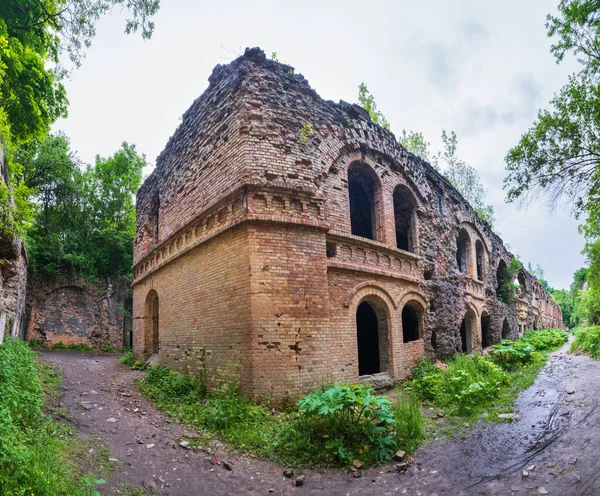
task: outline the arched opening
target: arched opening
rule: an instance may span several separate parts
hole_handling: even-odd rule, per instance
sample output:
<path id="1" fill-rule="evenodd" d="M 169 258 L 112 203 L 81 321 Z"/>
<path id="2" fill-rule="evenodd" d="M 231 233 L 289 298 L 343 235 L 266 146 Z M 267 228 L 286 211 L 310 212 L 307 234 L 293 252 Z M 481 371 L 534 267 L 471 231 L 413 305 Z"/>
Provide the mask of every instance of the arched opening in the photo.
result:
<path id="1" fill-rule="evenodd" d="M 476 251 L 477 278 L 477 279 L 483 282 L 484 266 L 484 250 L 482 242 L 479 240 L 477 240 L 475 245 Z"/>
<path id="2" fill-rule="evenodd" d="M 500 260 L 497 269 L 496 273 L 497 279 L 497 290 L 496 290 L 498 299 L 506 303 L 510 302 L 512 289 L 512 282 L 508 270 L 506 262 L 504 260 Z"/>
<path id="3" fill-rule="evenodd" d="M 379 304 L 373 301 L 364 301 L 359 304 L 356 314 L 358 361 L 359 376 L 375 374 L 388 370 L 388 318 L 387 311 L 383 308 L 383 304 Z"/>
<path id="4" fill-rule="evenodd" d="M 403 342 L 406 343 L 413 341 L 418 340 L 420 336 L 420 322 L 419 313 L 414 307 L 407 303 L 402 310 L 402 320 L 403 338 Z"/>
<path id="5" fill-rule="evenodd" d="M 504 319 L 503 323 L 502 332 L 502 339 L 509 339 L 510 333 L 510 327 L 507 319 Z"/>
<path id="6" fill-rule="evenodd" d="M 437 352 L 437 334 L 436 330 L 433 330 L 431 336 L 431 344 L 433 349 Z"/>
<path id="7" fill-rule="evenodd" d="M 522 292 L 526 291 L 526 287 L 527 288 L 525 275 L 522 270 L 518 272 L 517 277 L 517 282 L 519 286 L 521 292 Z"/>
<path id="8" fill-rule="evenodd" d="M 474 323 L 475 316 L 472 310 L 469 310 L 465 315 L 461 324 L 460 330 L 461 344 L 461 348 L 462 352 L 467 353 L 471 353 L 473 349 L 473 331 L 475 327 L 475 321 Z"/>
<path id="9" fill-rule="evenodd" d="M 396 235 L 396 243 L 398 248 L 406 251 L 415 252 L 414 239 L 414 216 L 415 206 L 410 193 L 404 186 L 398 186 L 394 191 L 393 195 Z"/>
<path id="10" fill-rule="evenodd" d="M 146 354 L 157 355 L 159 351 L 160 336 L 159 329 L 159 300 L 158 295 L 155 290 L 151 290 L 146 297 L 145 312 L 146 323 L 145 336 L 145 345 L 144 349 Z"/>
<path id="11" fill-rule="evenodd" d="M 470 240 L 467 231 L 461 228 L 457 241 L 457 261 L 458 267 L 460 272 L 468 274 Z"/>
<path id="12" fill-rule="evenodd" d="M 377 223 L 375 206 L 377 194 L 377 182 L 374 171 L 364 164 L 359 163 L 351 165 L 348 171 L 348 185 L 350 209 L 351 234 L 369 239 L 376 240 Z"/>
<path id="13" fill-rule="evenodd" d="M 493 340 L 492 336 L 490 332 L 490 318 L 488 313 L 484 312 L 481 317 L 481 322 L 482 344 L 482 348 L 487 348 L 493 344 Z"/>

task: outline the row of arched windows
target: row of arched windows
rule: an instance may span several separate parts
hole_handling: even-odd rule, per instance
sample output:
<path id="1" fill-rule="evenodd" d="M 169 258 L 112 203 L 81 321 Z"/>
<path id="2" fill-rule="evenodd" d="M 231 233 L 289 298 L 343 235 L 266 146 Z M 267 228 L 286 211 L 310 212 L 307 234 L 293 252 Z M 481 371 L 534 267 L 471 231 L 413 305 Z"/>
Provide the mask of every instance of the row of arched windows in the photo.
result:
<path id="1" fill-rule="evenodd" d="M 351 234 L 373 240 L 380 240 L 381 237 L 379 233 L 381 229 L 378 213 L 378 206 L 381 200 L 381 192 L 378 179 L 374 171 L 366 164 L 358 162 L 352 164 L 348 170 L 348 191 L 349 195 Z M 399 185 L 394 189 L 393 198 L 396 240 L 397 248 L 411 252 L 415 252 L 415 203 L 412 195 L 405 186 Z"/>
<path id="2" fill-rule="evenodd" d="M 460 272 L 467 274 L 471 273 L 470 267 L 471 263 L 471 255 L 472 245 L 470 237 L 465 228 L 459 230 L 459 234 L 457 240 L 457 264 Z M 483 243 L 478 238 L 475 243 L 475 274 L 478 280 L 483 281 L 485 270 L 485 253 Z"/>

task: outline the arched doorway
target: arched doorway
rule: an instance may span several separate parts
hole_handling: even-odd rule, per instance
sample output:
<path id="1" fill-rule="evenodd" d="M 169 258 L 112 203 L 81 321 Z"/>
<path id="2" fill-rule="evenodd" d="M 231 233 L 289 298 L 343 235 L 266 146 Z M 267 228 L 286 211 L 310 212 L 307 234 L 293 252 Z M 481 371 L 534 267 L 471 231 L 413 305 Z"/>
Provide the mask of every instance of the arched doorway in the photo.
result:
<path id="1" fill-rule="evenodd" d="M 356 317 L 359 376 L 376 374 L 388 370 L 388 363 L 389 359 L 388 354 L 389 345 L 388 340 L 388 316 L 383 304 L 370 300 L 361 302 L 357 308 Z"/>
<path id="2" fill-rule="evenodd" d="M 375 207 L 378 185 L 375 173 L 370 167 L 362 163 L 356 163 L 351 165 L 348 171 L 348 186 L 350 209 L 351 234 L 369 239 L 376 240 L 377 227 L 377 223 Z"/>
<path id="3" fill-rule="evenodd" d="M 469 310 L 465 315 L 462 321 L 460 329 L 461 345 L 461 351 L 465 353 L 471 353 L 473 349 L 473 337 L 475 326 L 475 316 L 472 310 Z"/>
<path id="4" fill-rule="evenodd" d="M 510 327 L 507 319 L 505 318 L 503 322 L 502 333 L 502 339 L 509 339 L 510 333 Z"/>
<path id="5" fill-rule="evenodd" d="M 394 191 L 393 196 L 396 233 L 396 244 L 399 249 L 412 252 L 415 252 L 414 239 L 414 211 L 415 207 L 411 195 L 406 188 L 402 186 L 398 186 Z"/>
<path id="6" fill-rule="evenodd" d="M 403 342 L 406 343 L 420 339 L 420 323 L 419 312 L 410 304 L 406 304 L 402 311 L 402 320 Z"/>
<path id="7" fill-rule="evenodd" d="M 510 302 L 512 295 L 512 282 L 509 274 L 507 265 L 505 261 L 501 259 L 499 262 L 496 273 L 497 279 L 497 289 L 496 291 L 498 299 L 506 303 Z"/>
<path id="8" fill-rule="evenodd" d="M 159 317 L 159 297 L 155 290 L 151 290 L 146 297 L 145 312 L 146 323 L 145 336 L 145 354 L 158 355 L 160 346 Z"/>
<path id="9" fill-rule="evenodd" d="M 484 312 L 481 317 L 481 322 L 482 344 L 482 348 L 487 348 L 493 344 L 493 340 L 490 331 L 490 318 L 488 313 Z"/>

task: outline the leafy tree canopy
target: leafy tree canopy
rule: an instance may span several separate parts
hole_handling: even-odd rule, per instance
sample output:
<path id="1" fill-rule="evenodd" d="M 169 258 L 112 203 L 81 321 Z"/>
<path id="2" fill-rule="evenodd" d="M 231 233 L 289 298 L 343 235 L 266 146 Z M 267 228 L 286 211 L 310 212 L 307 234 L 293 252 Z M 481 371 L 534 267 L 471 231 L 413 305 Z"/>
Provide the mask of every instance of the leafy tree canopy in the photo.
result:
<path id="1" fill-rule="evenodd" d="M 137 153 L 135 146 L 124 143 L 119 151 L 109 158 L 96 157 L 95 164 L 84 167 L 70 148 L 68 140 L 64 135 L 51 135 L 44 141 L 27 149 L 19 157 L 25 166 L 22 180 L 30 189 L 36 211 L 33 224 L 27 235 L 30 259 L 33 269 L 51 274 L 66 273 L 81 275 L 93 279 L 104 276 L 128 276 L 132 265 L 132 249 L 135 232 L 135 210 L 133 196 L 142 182 L 142 170 L 146 162 L 144 156 Z"/>

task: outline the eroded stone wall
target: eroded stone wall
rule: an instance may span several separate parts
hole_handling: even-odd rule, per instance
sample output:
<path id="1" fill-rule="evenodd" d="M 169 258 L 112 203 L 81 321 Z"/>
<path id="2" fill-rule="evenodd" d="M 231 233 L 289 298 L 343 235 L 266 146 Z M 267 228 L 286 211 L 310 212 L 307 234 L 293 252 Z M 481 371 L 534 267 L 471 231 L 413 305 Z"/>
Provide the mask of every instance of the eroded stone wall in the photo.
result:
<path id="1" fill-rule="evenodd" d="M 15 337 L 23 335 L 24 328 L 27 275 L 27 254 L 23 240 L 17 237 L 0 234 L 0 344 L 8 336 Z M 0 181 L 8 183 L 8 172 L 2 146 L 0 143 Z"/>
<path id="2" fill-rule="evenodd" d="M 504 302 L 499 296 L 499 268 L 513 258 L 500 239 L 479 217 L 449 182 L 430 165 L 406 151 L 389 132 L 372 123 L 363 108 L 343 102 L 337 104 L 321 99 L 303 77 L 287 66 L 267 59 L 260 49 L 253 49 L 227 66 L 216 66 L 208 88 L 187 112 L 137 197 L 137 233 L 134 254 L 134 351 L 137 357 L 149 356 L 158 338 L 159 361 L 183 370 L 199 368 L 198 349 L 213 354 L 209 374 L 218 375 L 235 352 L 239 358 L 238 375 L 244 388 L 256 397 L 295 397 L 325 382 L 366 380 L 360 371 L 357 335 L 357 308 L 366 301 L 377 315 L 379 362 L 376 381 L 402 380 L 423 353 L 440 357 L 479 350 L 504 338 L 515 338 L 526 329 L 564 326 L 559 309 L 533 277 L 522 270 L 519 291 Z M 362 188 L 369 215 L 356 208 L 356 183 Z M 153 310 L 161 316 L 155 328 Z M 363 231 L 356 235 L 359 216 Z M 414 326 L 408 338 L 404 326 Z"/>
<path id="3" fill-rule="evenodd" d="M 78 278 L 54 277 L 31 274 L 29 278 L 27 308 L 28 316 L 26 340 L 36 340 L 48 346 L 61 342 L 66 345 L 73 344 L 88 344 L 98 349 L 111 346 L 115 349 L 120 349 L 125 345 L 124 332 L 124 321 L 126 314 L 131 311 L 126 308 L 127 282 L 106 280 L 93 283 Z"/>

